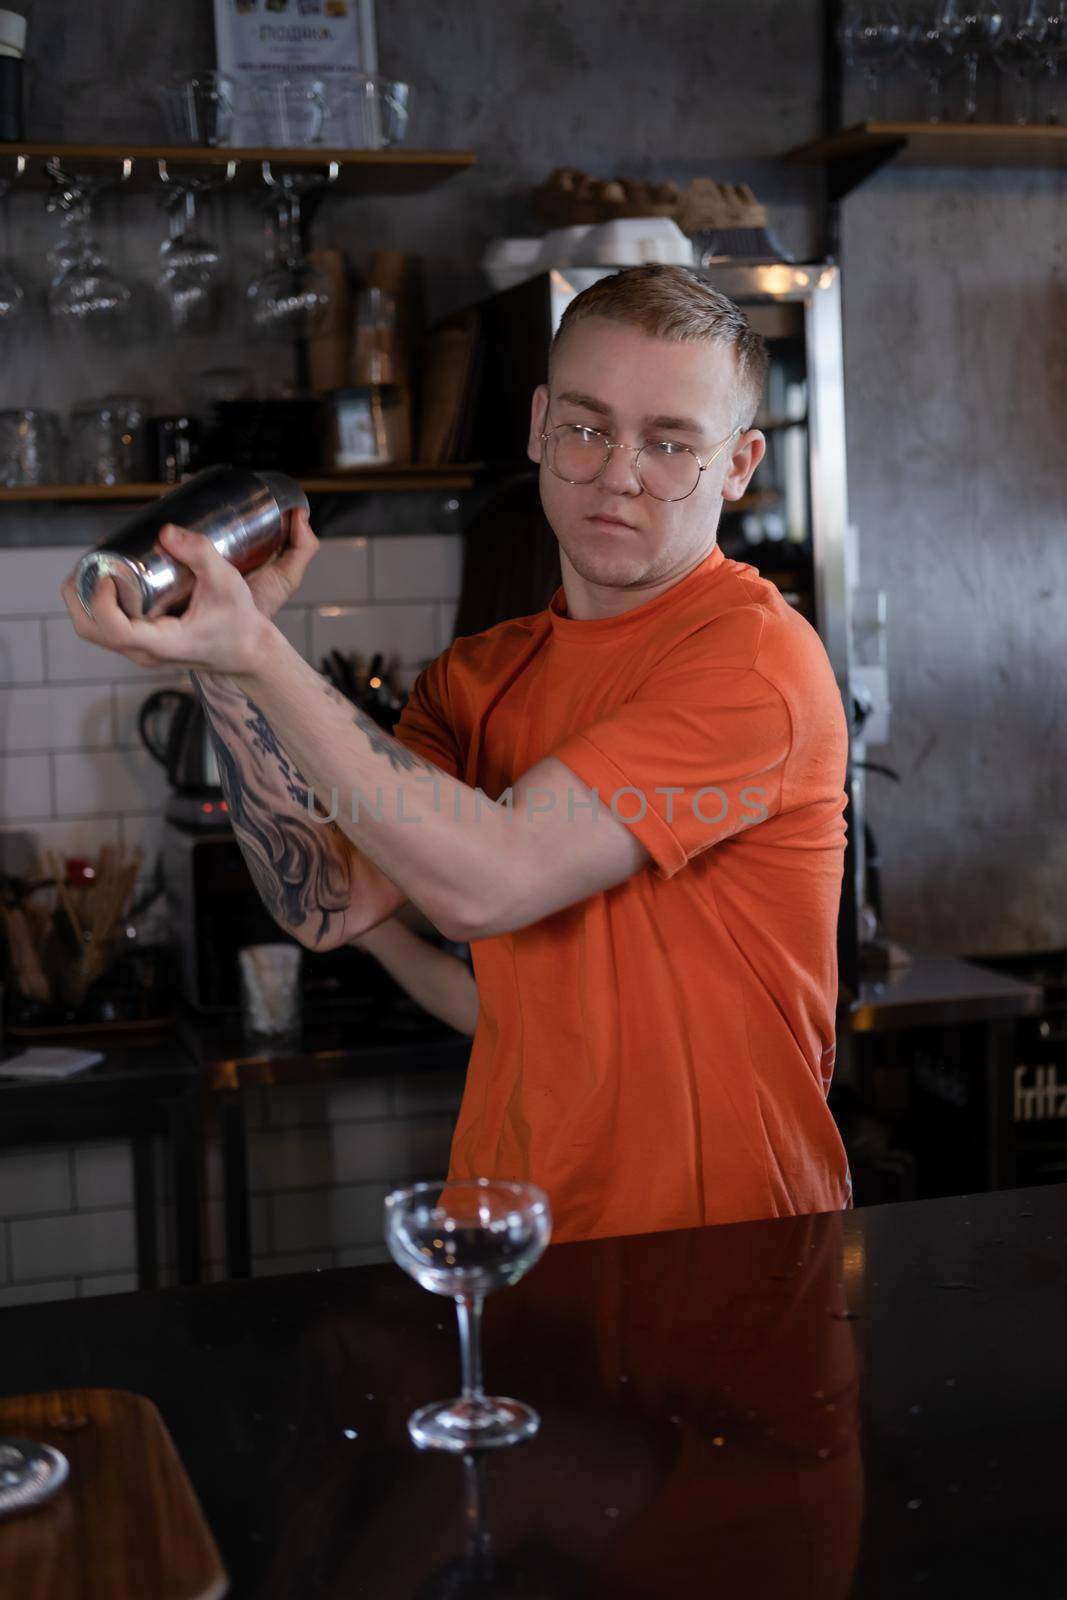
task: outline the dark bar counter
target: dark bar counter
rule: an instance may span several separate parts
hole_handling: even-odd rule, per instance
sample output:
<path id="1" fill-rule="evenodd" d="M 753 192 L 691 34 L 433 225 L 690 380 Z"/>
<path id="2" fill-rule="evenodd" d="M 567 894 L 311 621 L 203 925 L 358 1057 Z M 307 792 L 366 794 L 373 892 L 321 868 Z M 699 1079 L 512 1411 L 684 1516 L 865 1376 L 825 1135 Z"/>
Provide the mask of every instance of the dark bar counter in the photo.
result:
<path id="1" fill-rule="evenodd" d="M 286 1047 L 254 1048 L 244 1038 L 239 1015 L 204 1017 L 184 1007 L 176 1018 L 176 1035 L 199 1069 L 205 1092 L 222 1093 L 250 1088 L 335 1082 L 407 1072 L 463 1071 L 470 1055 L 471 1039 L 434 1018 L 406 996 L 399 995 L 385 1006 L 356 1002 L 305 1012 L 298 1041 Z"/>
<path id="2" fill-rule="evenodd" d="M 70 1386 L 115 1386 L 147 1394 L 161 1407 L 231 1572 L 234 1595 L 265 1600 L 516 1595 L 538 1597 L 744 1596 L 744 1600 L 962 1595 L 1057 1600 L 1067 1592 L 1061 1525 L 1067 1386 L 1062 1350 L 1067 1317 L 1067 1187 L 1054 1187 L 552 1247 L 525 1282 L 490 1299 L 486 1316 L 487 1386 L 535 1403 L 544 1419 L 536 1440 L 471 1464 L 414 1450 L 404 1428 L 412 1408 L 457 1391 L 458 1351 L 453 1305 L 420 1290 L 395 1267 L 373 1267 L 13 1309 L 0 1313 L 0 1383 L 7 1394 Z M 479 1515 L 493 1554 L 473 1550 Z"/>

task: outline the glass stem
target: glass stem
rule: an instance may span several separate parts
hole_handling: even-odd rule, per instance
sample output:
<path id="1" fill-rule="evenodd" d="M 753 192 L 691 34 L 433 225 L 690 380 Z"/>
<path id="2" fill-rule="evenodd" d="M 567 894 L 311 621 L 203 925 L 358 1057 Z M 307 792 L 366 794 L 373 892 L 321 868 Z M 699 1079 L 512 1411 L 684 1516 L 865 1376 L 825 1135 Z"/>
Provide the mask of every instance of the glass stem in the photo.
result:
<path id="1" fill-rule="evenodd" d="M 1018 125 L 1029 125 L 1034 119 L 1033 115 L 1034 107 L 1034 87 L 1032 78 L 1020 72 L 1016 81 L 1016 102 L 1014 116 L 1014 122 Z"/>
<path id="2" fill-rule="evenodd" d="M 476 1562 L 488 1558 L 491 1551 L 491 1538 L 485 1527 L 484 1514 L 484 1457 L 466 1451 L 463 1456 L 464 1478 L 464 1518 L 467 1555 Z"/>
<path id="3" fill-rule="evenodd" d="M 926 80 L 926 120 L 930 123 L 939 123 L 941 118 L 942 81 L 940 73 L 930 73 Z"/>
<path id="4" fill-rule="evenodd" d="M 481 1354 L 481 1324 L 483 1296 L 456 1296 L 461 1352 L 462 1396 L 465 1401 L 484 1399 Z"/>
<path id="5" fill-rule="evenodd" d="M 966 73 L 966 92 L 964 112 L 964 120 L 968 122 L 975 122 L 977 117 L 978 72 L 979 64 L 979 57 L 974 54 L 968 54 L 965 59 Z"/>

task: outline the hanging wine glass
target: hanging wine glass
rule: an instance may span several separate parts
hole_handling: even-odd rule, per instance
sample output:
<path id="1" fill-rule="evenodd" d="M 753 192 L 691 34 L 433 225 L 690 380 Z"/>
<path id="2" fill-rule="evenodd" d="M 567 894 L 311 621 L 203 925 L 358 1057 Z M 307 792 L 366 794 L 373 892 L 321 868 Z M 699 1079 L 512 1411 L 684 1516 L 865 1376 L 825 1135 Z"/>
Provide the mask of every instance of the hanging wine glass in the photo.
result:
<path id="1" fill-rule="evenodd" d="M 0 327 L 6 326 L 14 322 L 24 310 L 25 300 L 24 290 L 18 280 L 8 267 L 4 258 L 7 253 L 0 250 Z M 6 243 L 7 232 L 6 227 L 7 216 L 6 201 L 10 186 L 8 180 L 0 179 L 0 206 L 2 206 L 5 225 L 0 245 Z"/>
<path id="2" fill-rule="evenodd" d="M 49 214 L 57 214 L 59 230 L 54 243 L 49 247 L 46 258 L 50 282 L 55 282 L 75 263 L 80 253 L 80 236 L 85 226 L 85 195 L 68 181 L 64 186 L 55 184 L 46 201 L 46 209 Z"/>
<path id="3" fill-rule="evenodd" d="M 210 330 L 216 320 L 219 287 L 218 278 L 219 250 L 214 244 L 197 233 L 197 196 L 194 184 L 178 184 L 166 197 L 170 223 L 170 234 L 160 247 L 156 286 L 166 308 L 171 326 L 177 331 L 201 332 Z"/>
<path id="4" fill-rule="evenodd" d="M 222 289 L 218 270 L 220 258 L 219 246 L 200 232 L 198 220 L 199 203 L 210 193 L 231 184 L 237 172 L 237 161 L 230 161 L 217 173 L 199 176 L 189 173 L 178 180 L 172 179 L 167 159 L 158 160 L 159 177 L 163 186 L 162 202 L 170 217 L 169 237 L 160 247 L 156 287 L 165 306 L 171 326 L 177 331 L 210 332 L 217 323 Z"/>
<path id="5" fill-rule="evenodd" d="M 60 249 L 54 258 L 58 270 L 49 287 L 47 297 L 48 310 L 53 319 L 69 328 L 79 328 L 95 334 L 106 334 L 120 325 L 129 311 L 132 299 L 132 289 L 114 273 L 104 258 L 92 233 L 92 204 L 96 195 L 113 180 L 100 176 L 77 175 L 65 181 L 66 185 L 50 202 L 50 207 L 57 205 L 69 214 Z"/>
<path id="6" fill-rule="evenodd" d="M 329 180 L 315 173 L 290 173 L 280 180 L 268 179 L 280 193 L 270 206 L 276 222 L 273 236 L 268 236 L 268 256 L 263 270 L 247 285 L 246 298 L 252 331 L 262 338 L 287 339 L 312 336 L 323 326 L 331 308 L 329 277 L 305 257 L 301 229 L 301 195 Z"/>

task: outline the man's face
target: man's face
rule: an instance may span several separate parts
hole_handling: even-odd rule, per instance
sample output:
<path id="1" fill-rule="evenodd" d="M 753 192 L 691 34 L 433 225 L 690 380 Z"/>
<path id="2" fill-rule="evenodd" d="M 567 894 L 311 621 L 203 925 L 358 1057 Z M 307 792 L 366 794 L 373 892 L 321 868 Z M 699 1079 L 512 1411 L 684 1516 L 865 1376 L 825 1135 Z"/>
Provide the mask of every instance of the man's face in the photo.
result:
<path id="1" fill-rule="evenodd" d="M 653 337 L 636 328 L 597 316 L 577 322 L 560 343 L 550 390 L 540 385 L 533 397 L 528 455 L 541 464 L 540 490 L 545 513 L 567 561 L 586 582 L 611 588 L 646 586 L 692 568 L 714 545 L 722 498 L 739 499 L 764 451 L 763 435 L 752 431 L 734 437 L 704 473 L 689 498 L 666 502 L 644 493 L 634 470 L 635 452 L 616 449 L 600 476 L 590 483 L 568 484 L 556 476 L 545 463 L 540 433 L 564 423 L 576 423 L 608 433 L 614 442 L 635 446 L 667 439 L 690 447 L 703 463 L 735 426 L 735 358 L 731 348 L 707 341 L 680 343 Z"/>

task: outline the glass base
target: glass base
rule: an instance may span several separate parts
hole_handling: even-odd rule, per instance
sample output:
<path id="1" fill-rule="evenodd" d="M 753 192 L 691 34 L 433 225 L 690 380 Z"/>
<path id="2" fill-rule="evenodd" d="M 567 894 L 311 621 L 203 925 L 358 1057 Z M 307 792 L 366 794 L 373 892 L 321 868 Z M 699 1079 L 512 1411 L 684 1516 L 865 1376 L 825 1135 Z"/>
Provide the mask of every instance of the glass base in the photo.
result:
<path id="1" fill-rule="evenodd" d="M 498 1448 L 515 1444 L 536 1434 L 540 1426 L 540 1417 L 532 1407 L 511 1398 L 486 1396 L 476 1400 L 457 1399 L 432 1403 L 415 1411 L 408 1420 L 408 1431 L 415 1444 L 421 1448 L 440 1449 L 456 1453 Z"/>
<path id="2" fill-rule="evenodd" d="M 296 1052 L 302 1044 L 302 1027 L 298 1024 L 291 1028 L 269 1033 L 254 1030 L 246 1025 L 242 1030 L 242 1041 L 244 1049 L 249 1053 L 259 1056 L 279 1056 Z"/>

